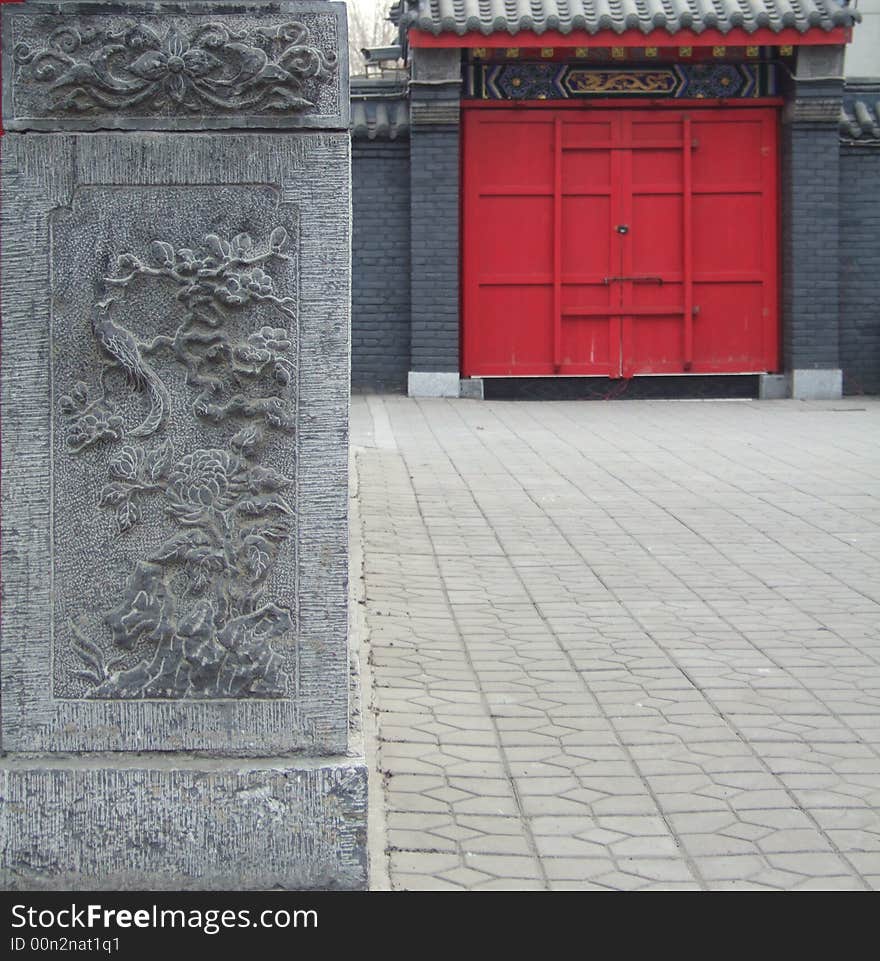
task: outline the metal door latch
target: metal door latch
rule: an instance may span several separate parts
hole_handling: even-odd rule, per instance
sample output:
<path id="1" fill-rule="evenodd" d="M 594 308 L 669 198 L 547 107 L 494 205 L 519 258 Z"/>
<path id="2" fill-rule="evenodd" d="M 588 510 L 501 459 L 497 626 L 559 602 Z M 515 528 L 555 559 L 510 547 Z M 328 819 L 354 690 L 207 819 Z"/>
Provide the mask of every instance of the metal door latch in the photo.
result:
<path id="1" fill-rule="evenodd" d="M 607 276 L 603 278 L 604 285 L 610 285 L 611 282 L 622 281 L 629 281 L 636 284 L 654 284 L 663 285 L 664 279 L 659 276 Z"/>

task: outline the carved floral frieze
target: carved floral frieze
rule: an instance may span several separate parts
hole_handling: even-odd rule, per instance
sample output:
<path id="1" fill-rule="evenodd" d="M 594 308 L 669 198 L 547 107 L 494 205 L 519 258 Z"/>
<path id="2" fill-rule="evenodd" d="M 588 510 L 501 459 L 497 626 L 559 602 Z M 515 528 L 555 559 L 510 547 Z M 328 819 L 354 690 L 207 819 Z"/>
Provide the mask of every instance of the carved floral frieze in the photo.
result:
<path id="1" fill-rule="evenodd" d="M 172 116 L 205 113 L 295 113 L 315 106 L 305 91 L 306 84 L 329 79 L 338 71 L 338 58 L 334 49 L 322 49 L 304 23 L 295 20 L 236 28 L 232 23 L 199 18 L 188 24 L 180 18 L 163 25 L 116 19 L 105 27 L 95 17 L 87 23 L 62 25 L 40 40 L 17 41 L 12 50 L 18 84 L 37 85 L 49 94 L 45 112 L 72 116 L 115 112 Z"/>

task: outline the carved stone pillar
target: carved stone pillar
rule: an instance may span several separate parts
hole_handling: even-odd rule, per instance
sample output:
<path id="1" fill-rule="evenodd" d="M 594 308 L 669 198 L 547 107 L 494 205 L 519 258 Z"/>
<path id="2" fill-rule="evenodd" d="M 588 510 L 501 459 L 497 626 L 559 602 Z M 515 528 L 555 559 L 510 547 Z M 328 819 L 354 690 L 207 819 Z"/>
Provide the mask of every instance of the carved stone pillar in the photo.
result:
<path id="1" fill-rule="evenodd" d="M 12 888 L 216 889 L 366 886 L 366 768 L 350 716 L 351 673 L 347 640 L 347 459 L 350 272 L 350 178 L 345 7 L 339 2 L 282 2 L 245 5 L 113 4 L 16 5 L 3 7 L 4 83 L 2 333 L 2 744 L 0 806 L 4 807 L 2 884 Z"/>

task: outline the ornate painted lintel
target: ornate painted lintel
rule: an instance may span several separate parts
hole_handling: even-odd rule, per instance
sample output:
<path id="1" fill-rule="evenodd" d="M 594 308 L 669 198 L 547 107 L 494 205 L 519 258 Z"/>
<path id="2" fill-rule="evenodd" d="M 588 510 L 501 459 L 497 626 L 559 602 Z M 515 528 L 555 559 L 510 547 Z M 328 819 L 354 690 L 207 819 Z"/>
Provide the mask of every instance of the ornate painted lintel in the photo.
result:
<path id="1" fill-rule="evenodd" d="M 574 63 L 513 62 L 492 64 L 468 64 L 465 69 L 465 97 L 472 99 L 495 100 L 549 100 L 607 98 L 630 100 L 642 98 L 709 99 L 741 99 L 775 95 L 776 91 L 773 65 L 764 63 L 717 63 L 709 62 L 620 66 L 611 64 L 591 66 Z"/>

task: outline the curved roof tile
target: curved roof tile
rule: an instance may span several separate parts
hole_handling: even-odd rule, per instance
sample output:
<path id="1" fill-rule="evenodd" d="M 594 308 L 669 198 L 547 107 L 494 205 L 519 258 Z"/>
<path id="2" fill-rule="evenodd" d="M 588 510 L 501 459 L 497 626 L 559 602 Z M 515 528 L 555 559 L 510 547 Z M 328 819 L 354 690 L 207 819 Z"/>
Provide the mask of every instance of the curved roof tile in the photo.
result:
<path id="1" fill-rule="evenodd" d="M 861 144 L 880 144 L 880 91 L 877 91 L 877 98 L 870 101 L 864 100 L 855 100 L 848 102 L 841 113 L 839 128 L 841 137 L 845 141 Z"/>
<path id="2" fill-rule="evenodd" d="M 408 100 L 397 98 L 385 98 L 374 96 L 363 100 L 353 96 L 351 102 L 351 131 L 353 139 L 392 140 L 407 138 L 409 134 L 409 105 Z"/>
<path id="3" fill-rule="evenodd" d="M 803 33 L 816 27 L 828 31 L 836 27 L 849 26 L 862 19 L 858 11 L 835 0 L 400 0 L 393 11 L 402 25 L 416 27 L 434 34 L 479 32 L 485 35 L 505 32 L 513 36 L 523 30 L 541 34 L 551 29 L 566 34 L 576 30 L 585 30 L 591 34 L 607 29 L 618 33 L 638 29 L 645 34 L 662 27 L 671 35 L 687 28 L 698 33 L 711 27 L 725 33 L 739 27 L 750 33 L 760 28 L 768 28 L 775 32 L 792 27 Z"/>

